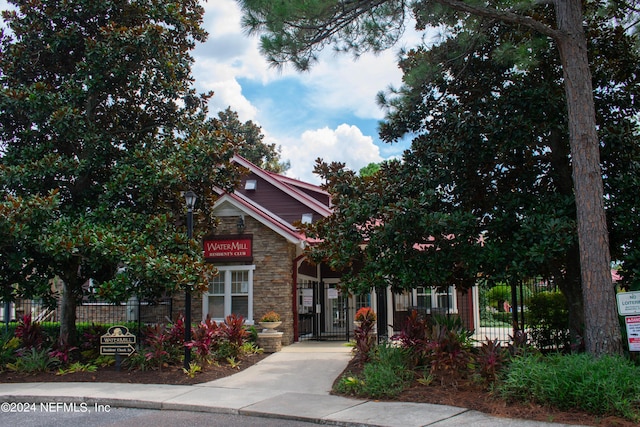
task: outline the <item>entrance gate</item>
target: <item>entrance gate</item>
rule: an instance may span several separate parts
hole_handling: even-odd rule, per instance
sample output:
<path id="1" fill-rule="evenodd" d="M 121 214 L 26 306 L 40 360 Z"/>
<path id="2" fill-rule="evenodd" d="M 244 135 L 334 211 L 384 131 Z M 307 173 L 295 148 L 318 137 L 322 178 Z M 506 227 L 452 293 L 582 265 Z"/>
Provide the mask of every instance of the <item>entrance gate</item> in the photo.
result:
<path id="1" fill-rule="evenodd" d="M 338 291 L 337 284 L 322 282 L 307 282 L 298 284 L 297 290 L 298 328 L 298 337 L 299 341 L 308 340 L 319 340 L 348 341 L 350 337 L 350 327 L 351 322 L 349 318 L 349 298 Z"/>

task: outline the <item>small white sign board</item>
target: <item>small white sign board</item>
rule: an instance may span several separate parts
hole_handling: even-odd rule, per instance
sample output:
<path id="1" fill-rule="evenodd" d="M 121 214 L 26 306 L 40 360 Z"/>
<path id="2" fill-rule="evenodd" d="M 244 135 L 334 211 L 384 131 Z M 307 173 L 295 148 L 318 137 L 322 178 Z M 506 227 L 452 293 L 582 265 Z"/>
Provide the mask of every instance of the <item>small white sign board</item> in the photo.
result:
<path id="1" fill-rule="evenodd" d="M 629 351 L 640 351 L 640 316 L 629 316 L 625 318 L 628 341 L 629 347 Z"/>
<path id="2" fill-rule="evenodd" d="M 313 289 L 302 289 L 302 306 L 305 307 L 313 307 Z"/>
<path id="3" fill-rule="evenodd" d="M 623 316 L 627 316 L 640 315 L 640 291 L 636 291 L 632 292 L 621 292 L 616 295 L 619 315 Z"/>

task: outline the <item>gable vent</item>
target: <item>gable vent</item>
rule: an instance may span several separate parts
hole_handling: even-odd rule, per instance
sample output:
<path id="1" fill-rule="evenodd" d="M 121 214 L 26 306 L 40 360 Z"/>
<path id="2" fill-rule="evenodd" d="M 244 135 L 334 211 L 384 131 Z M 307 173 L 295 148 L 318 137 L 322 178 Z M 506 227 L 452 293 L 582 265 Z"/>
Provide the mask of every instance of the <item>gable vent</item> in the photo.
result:
<path id="1" fill-rule="evenodd" d="M 313 222 L 313 214 L 311 213 L 305 213 L 307 214 L 303 214 L 302 217 L 301 222 L 304 224 L 309 224 Z"/>

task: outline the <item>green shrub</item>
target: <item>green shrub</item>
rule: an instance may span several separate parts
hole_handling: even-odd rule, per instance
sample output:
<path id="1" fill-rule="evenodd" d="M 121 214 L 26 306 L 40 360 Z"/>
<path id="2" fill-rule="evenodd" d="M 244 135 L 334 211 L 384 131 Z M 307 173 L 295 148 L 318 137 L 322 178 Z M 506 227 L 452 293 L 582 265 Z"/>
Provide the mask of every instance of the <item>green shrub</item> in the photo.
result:
<path id="1" fill-rule="evenodd" d="M 336 384 L 334 388 L 335 392 L 342 394 L 350 395 L 355 396 L 359 396 L 364 395 L 364 381 L 357 376 L 351 373 L 342 376 Z"/>
<path id="2" fill-rule="evenodd" d="M 45 348 L 43 349 L 39 349 L 32 347 L 19 354 L 15 362 L 6 364 L 8 369 L 16 372 L 27 373 L 46 372 L 52 369 L 59 364 L 59 359 L 53 358 L 49 355 L 50 349 Z"/>
<path id="3" fill-rule="evenodd" d="M 9 363 L 15 362 L 16 358 L 16 351 L 20 345 L 20 340 L 12 334 L 7 333 L 3 333 L 0 337 L 0 371 Z"/>
<path id="4" fill-rule="evenodd" d="M 145 354 L 136 352 L 130 356 L 126 358 L 122 361 L 122 366 L 126 367 L 129 370 L 135 370 L 146 371 L 156 369 L 158 369 L 158 364 L 155 360 L 147 358 Z"/>
<path id="5" fill-rule="evenodd" d="M 258 346 L 255 342 L 249 340 L 243 344 L 240 350 L 240 355 L 262 354 L 264 350 Z"/>
<path id="6" fill-rule="evenodd" d="M 509 312 L 495 312 L 497 313 L 492 313 L 492 317 L 494 321 L 495 321 L 497 325 L 502 325 L 511 326 L 513 323 L 513 313 Z"/>
<path id="7" fill-rule="evenodd" d="M 445 382 L 454 383 L 460 378 L 465 377 L 472 359 L 472 333 L 468 331 L 461 326 L 456 328 L 454 325 L 444 326 L 437 323 L 433 335 L 427 344 L 427 358 L 430 364 L 430 374 L 432 377 L 440 380 L 443 385 Z"/>
<path id="8" fill-rule="evenodd" d="M 245 329 L 248 333 L 249 334 L 246 340 L 249 342 L 253 343 L 257 343 L 258 334 L 258 330 L 255 325 L 245 325 L 244 327 Z"/>
<path id="9" fill-rule="evenodd" d="M 502 368 L 509 353 L 506 349 L 502 347 L 498 338 L 492 340 L 486 337 L 486 341 L 482 342 L 481 346 L 474 355 L 473 360 L 473 366 L 482 380 L 486 382 L 493 383 Z"/>
<path id="10" fill-rule="evenodd" d="M 544 291 L 537 294 L 529 300 L 526 321 L 530 337 L 532 344 L 541 350 L 553 350 L 560 349 L 569 350 L 571 344 L 568 326 L 568 312 L 566 299 L 562 293 L 558 292 L 548 292 Z"/>
<path id="11" fill-rule="evenodd" d="M 507 301 L 511 306 L 512 302 L 512 290 L 511 285 L 505 284 L 498 284 L 486 290 L 480 292 L 485 294 L 481 299 L 481 303 L 483 303 L 483 308 L 487 305 L 500 312 L 505 312 L 503 302 Z M 534 294 L 530 285 L 522 285 L 522 289 L 519 284 L 517 287 L 516 297 L 518 306 L 522 304 L 527 305 L 530 299 Z M 523 297 L 524 301 L 520 301 Z"/>
<path id="12" fill-rule="evenodd" d="M 567 355 L 554 354 L 547 356 L 527 356 L 514 359 L 505 371 L 496 386 L 496 390 L 503 398 L 551 405 L 563 410 L 577 408 L 596 415 L 618 415 L 634 421 L 640 421 L 640 384 L 637 380 L 640 376 L 640 369 L 625 358 L 612 356 L 603 356 L 597 359 L 587 354 Z"/>
<path id="13" fill-rule="evenodd" d="M 402 367 L 398 372 L 397 367 L 391 365 L 379 364 L 366 364 L 363 371 L 364 381 L 364 391 L 368 397 L 373 398 L 394 397 L 402 391 L 406 385 L 408 376 L 403 374 Z"/>
<path id="14" fill-rule="evenodd" d="M 342 377 L 336 386 L 336 392 L 359 396 L 364 396 L 372 398 L 393 397 L 401 392 L 413 377 L 413 373 L 408 367 L 410 356 L 409 352 L 405 349 L 384 344 L 373 347 L 370 353 L 369 362 L 365 363 L 361 376 L 349 374 Z"/>
<path id="15" fill-rule="evenodd" d="M 78 332 L 81 337 L 80 342 L 80 347 L 84 358 L 91 360 L 97 358 L 100 354 L 101 339 L 102 335 L 106 334 L 108 330 L 107 326 L 100 324 L 91 324 L 83 327 L 82 329 L 78 328 Z"/>
<path id="16" fill-rule="evenodd" d="M 493 313 L 486 310 L 481 314 L 481 327 L 512 327 L 512 314 L 504 312 L 497 312 Z"/>
<path id="17" fill-rule="evenodd" d="M 57 375 L 64 375 L 72 373 L 83 372 L 96 372 L 98 368 L 96 365 L 88 364 L 84 364 L 80 362 L 75 362 L 71 364 L 66 368 L 60 368 L 57 373 Z"/>

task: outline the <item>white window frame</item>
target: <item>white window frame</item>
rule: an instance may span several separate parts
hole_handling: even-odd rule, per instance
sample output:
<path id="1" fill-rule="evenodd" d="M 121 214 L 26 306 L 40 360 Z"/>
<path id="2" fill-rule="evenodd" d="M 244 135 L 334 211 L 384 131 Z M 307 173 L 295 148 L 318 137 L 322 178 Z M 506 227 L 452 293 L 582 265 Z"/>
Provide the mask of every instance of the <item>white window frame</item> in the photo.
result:
<path id="1" fill-rule="evenodd" d="M 232 297 L 237 294 L 232 294 L 232 272 L 237 271 L 248 272 L 248 289 L 247 296 L 248 298 L 247 317 L 244 322 L 249 325 L 254 325 L 253 310 L 253 274 L 255 269 L 255 265 L 237 265 L 235 266 L 222 266 L 216 267 L 218 271 L 218 275 L 224 275 L 224 318 L 232 313 L 231 309 L 232 305 Z M 203 318 L 207 317 L 209 309 L 209 297 L 214 295 L 207 290 L 203 295 Z M 212 317 L 212 320 L 219 322 L 225 319 Z"/>

